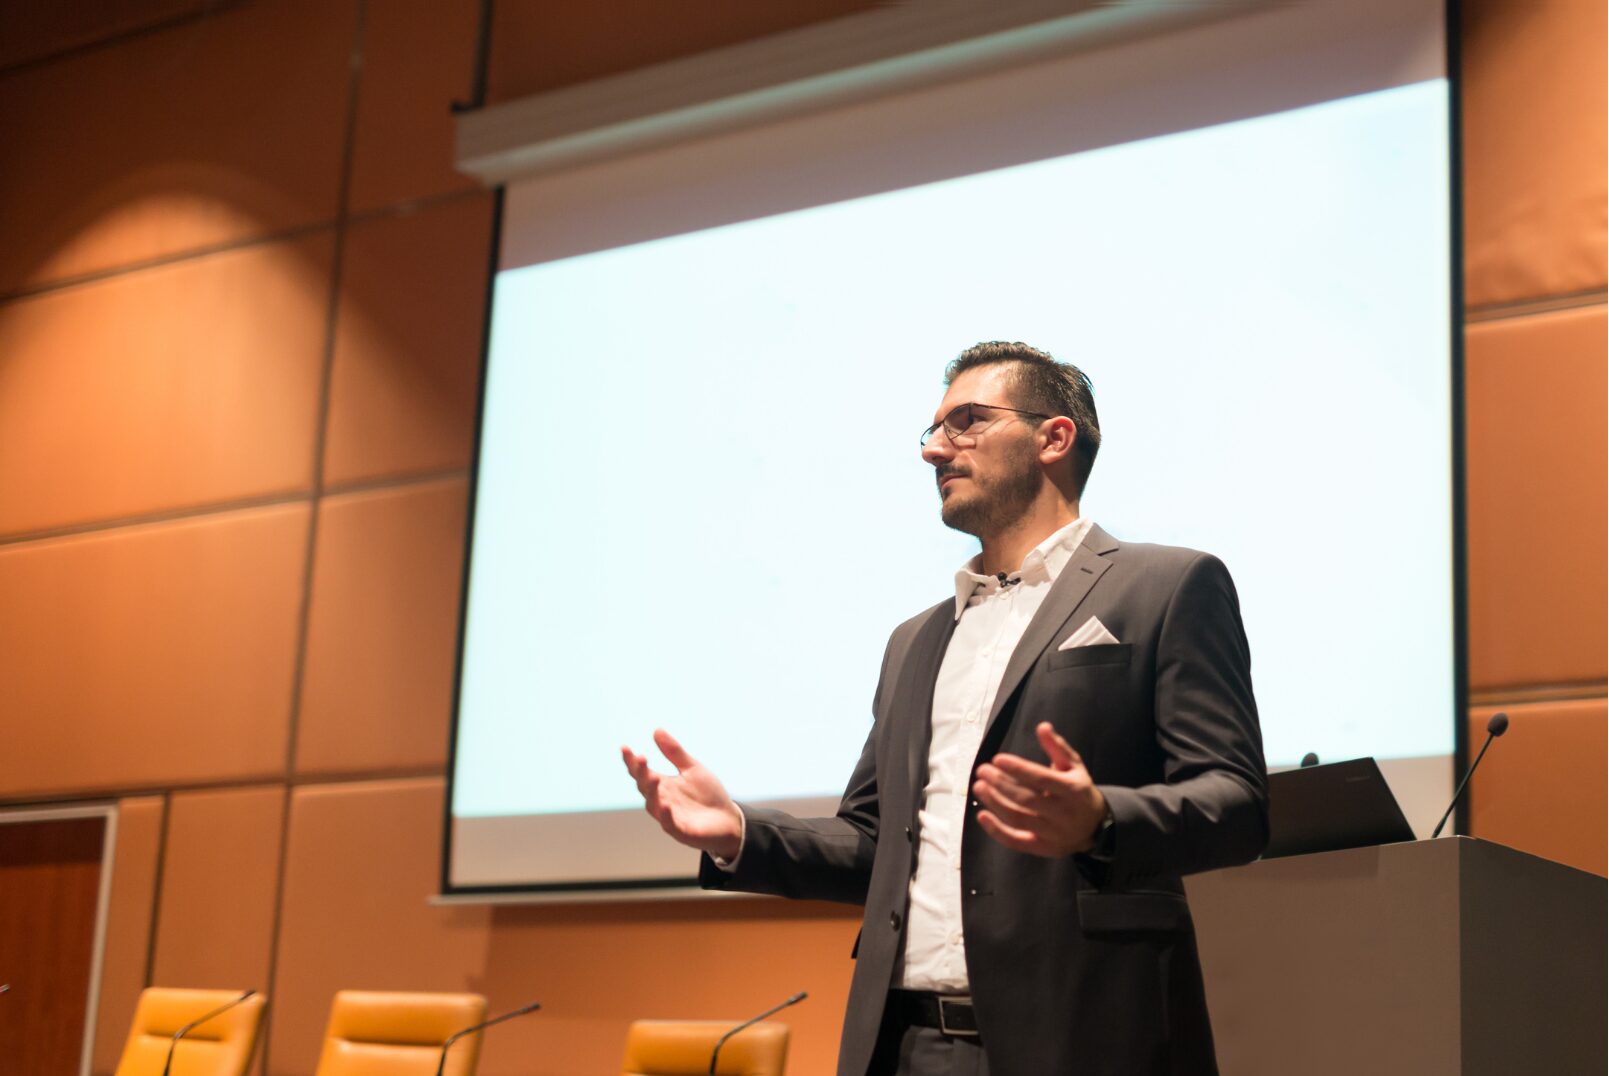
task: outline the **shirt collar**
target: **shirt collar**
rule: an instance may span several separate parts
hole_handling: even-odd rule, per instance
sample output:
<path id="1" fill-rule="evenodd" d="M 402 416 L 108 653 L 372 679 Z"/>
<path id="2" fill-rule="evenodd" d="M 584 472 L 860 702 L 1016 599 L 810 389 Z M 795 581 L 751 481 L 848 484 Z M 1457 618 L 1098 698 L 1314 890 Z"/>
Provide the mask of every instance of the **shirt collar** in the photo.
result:
<path id="1" fill-rule="evenodd" d="M 1083 517 L 1055 531 L 1027 554 L 1020 569 L 1012 574 L 1028 584 L 1053 582 L 1091 529 L 1094 520 Z M 981 552 L 955 573 L 956 597 L 955 616 L 958 620 L 978 588 L 999 589 L 1001 584 L 996 576 L 980 574 Z"/>

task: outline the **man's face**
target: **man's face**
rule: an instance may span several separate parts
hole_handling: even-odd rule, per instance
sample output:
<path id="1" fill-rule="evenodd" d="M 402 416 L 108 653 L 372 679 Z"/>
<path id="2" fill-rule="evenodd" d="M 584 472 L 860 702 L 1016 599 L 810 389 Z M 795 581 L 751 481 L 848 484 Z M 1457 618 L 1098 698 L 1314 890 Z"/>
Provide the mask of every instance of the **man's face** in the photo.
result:
<path id="1" fill-rule="evenodd" d="M 956 445 L 944 428 L 935 432 L 923 449 L 923 458 L 934 466 L 941 500 L 941 517 L 947 526 L 983 539 L 1003 532 L 1027 512 L 1045 480 L 1038 456 L 1037 427 L 1031 418 L 978 405 L 973 414 L 973 424 Z M 968 370 L 953 381 L 932 419 L 937 424 L 962 404 L 1018 406 L 1009 390 L 1009 366 L 995 365 Z"/>

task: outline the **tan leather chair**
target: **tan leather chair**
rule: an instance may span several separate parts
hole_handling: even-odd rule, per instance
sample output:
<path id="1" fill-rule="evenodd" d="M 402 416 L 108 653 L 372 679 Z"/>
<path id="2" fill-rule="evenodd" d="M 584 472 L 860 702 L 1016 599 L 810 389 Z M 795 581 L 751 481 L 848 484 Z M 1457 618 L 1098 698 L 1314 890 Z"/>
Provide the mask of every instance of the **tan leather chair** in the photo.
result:
<path id="1" fill-rule="evenodd" d="M 242 990 L 209 990 L 149 987 L 141 993 L 128 1038 L 115 1076 L 161 1076 L 174 1034 L 186 1024 L 240 997 Z M 175 1049 L 171 1076 L 243 1076 L 253 1058 L 266 1002 L 260 993 L 190 1031 Z"/>
<path id="2" fill-rule="evenodd" d="M 470 994 L 378 992 L 346 990 L 335 995 L 316 1076 L 434 1076 L 443 1044 L 450 1035 L 485 1020 L 488 1002 L 482 995 Z M 476 1069 L 481 1036 L 477 1034 L 461 1038 L 450 1050 L 444 1072 L 448 1076 L 472 1076 Z"/>
<path id="3" fill-rule="evenodd" d="M 628 1032 L 622 1076 L 702 1076 L 709 1072 L 711 1054 L 718 1040 L 739 1021 L 720 1022 L 638 1021 L 632 1024 Z M 784 1073 L 790 1032 L 786 1023 L 764 1022 L 746 1029 L 729 1039 L 720 1050 L 718 1076 L 780 1076 Z"/>

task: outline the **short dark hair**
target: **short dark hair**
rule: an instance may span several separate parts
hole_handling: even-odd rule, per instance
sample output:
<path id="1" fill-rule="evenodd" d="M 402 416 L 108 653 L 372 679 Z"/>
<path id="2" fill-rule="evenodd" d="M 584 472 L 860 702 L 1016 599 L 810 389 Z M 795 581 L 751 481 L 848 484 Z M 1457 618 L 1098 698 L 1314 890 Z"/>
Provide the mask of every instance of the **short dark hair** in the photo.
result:
<path id="1" fill-rule="evenodd" d="M 1100 447 L 1101 436 L 1091 383 L 1087 375 L 1074 365 L 1056 360 L 1048 353 L 1021 342 L 990 341 L 979 343 L 960 353 L 945 369 L 945 386 L 969 370 L 999 364 L 1011 364 L 1010 388 L 1016 405 L 1025 409 L 1070 418 L 1076 426 L 1073 467 L 1076 495 L 1081 497 Z"/>

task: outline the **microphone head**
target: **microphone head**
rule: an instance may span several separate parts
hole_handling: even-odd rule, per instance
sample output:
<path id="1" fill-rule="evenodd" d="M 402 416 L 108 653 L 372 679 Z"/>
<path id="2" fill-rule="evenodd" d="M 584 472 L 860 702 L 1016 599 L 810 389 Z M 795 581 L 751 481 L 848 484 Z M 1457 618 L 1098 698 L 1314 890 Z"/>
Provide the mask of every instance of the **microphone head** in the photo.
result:
<path id="1" fill-rule="evenodd" d="M 1499 712 L 1492 716 L 1488 723 L 1487 728 L 1489 734 L 1494 737 L 1500 737 L 1506 732 L 1509 726 L 1509 719 L 1507 713 Z"/>
<path id="2" fill-rule="evenodd" d="M 1319 758 L 1315 752 L 1309 752 L 1303 756 L 1300 765 L 1301 769 L 1319 765 Z"/>

